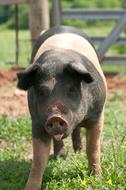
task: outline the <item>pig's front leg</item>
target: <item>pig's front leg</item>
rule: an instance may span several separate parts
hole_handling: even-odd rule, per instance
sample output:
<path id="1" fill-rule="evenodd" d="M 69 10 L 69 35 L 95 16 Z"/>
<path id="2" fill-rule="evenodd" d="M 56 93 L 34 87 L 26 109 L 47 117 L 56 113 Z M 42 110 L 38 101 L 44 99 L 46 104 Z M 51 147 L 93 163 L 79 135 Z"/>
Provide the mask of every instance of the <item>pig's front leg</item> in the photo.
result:
<path id="1" fill-rule="evenodd" d="M 103 117 L 101 117 L 97 122 L 92 124 L 88 126 L 87 125 L 86 132 L 86 136 L 87 140 L 86 138 L 87 144 L 86 149 L 88 161 L 90 172 L 91 170 L 92 174 L 96 175 L 100 173 L 101 169 L 100 162 L 100 150 L 101 138 L 101 134 L 103 126 Z"/>
<path id="2" fill-rule="evenodd" d="M 47 163 L 50 151 L 51 139 L 47 139 L 49 140 L 47 142 L 43 142 L 43 141 L 39 139 L 33 138 L 33 158 L 32 165 L 28 181 L 26 185 L 25 190 L 39 190 L 41 187 L 41 182 L 44 171 Z"/>

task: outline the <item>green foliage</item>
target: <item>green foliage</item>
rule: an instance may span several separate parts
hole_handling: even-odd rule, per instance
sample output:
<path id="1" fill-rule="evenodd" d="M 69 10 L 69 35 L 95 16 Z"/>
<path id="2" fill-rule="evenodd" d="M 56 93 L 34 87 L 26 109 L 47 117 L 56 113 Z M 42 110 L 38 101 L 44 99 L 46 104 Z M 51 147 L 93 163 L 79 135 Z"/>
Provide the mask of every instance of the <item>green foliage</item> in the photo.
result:
<path id="1" fill-rule="evenodd" d="M 98 8 L 119 8 L 120 7 L 121 9 L 121 1 L 119 0 L 113 1 L 115 0 L 112 1 L 108 0 L 102 1 L 96 0 L 96 4 Z"/>
<path id="2" fill-rule="evenodd" d="M 19 28 L 22 29 L 26 29 L 29 27 L 28 20 L 29 22 L 28 17 L 28 10 L 29 12 L 28 7 L 27 5 L 22 5 L 21 7 L 20 5 L 19 12 Z"/>
<path id="3" fill-rule="evenodd" d="M 19 29 L 28 29 L 29 26 L 28 21 L 28 6 L 26 5 L 20 5 L 19 8 Z M 11 29 L 15 29 L 15 17 L 13 12 L 13 18 L 9 19 L 7 23 L 6 24 L 7 27 Z M 14 13 L 14 8 L 13 11 Z"/>
<path id="4" fill-rule="evenodd" d="M 92 8 L 97 6 L 95 1 L 89 0 L 91 1 L 87 1 L 75 0 L 72 6 L 72 8 Z"/>
<path id="5" fill-rule="evenodd" d="M 122 45 L 120 46 L 114 46 L 113 48 L 116 52 L 117 50 L 119 54 L 125 54 L 126 52 L 126 45 Z"/>
<path id="6" fill-rule="evenodd" d="M 72 26 L 82 29 L 86 26 L 86 22 L 83 20 L 70 20 L 68 19 L 63 21 L 63 25 Z"/>
<path id="7" fill-rule="evenodd" d="M 15 27 L 15 7 L 13 6 L 0 6 L 0 24 L 3 24 L 4 23 L 7 28 L 14 29 Z M 29 25 L 28 22 L 28 5 L 22 4 L 24 5 L 19 5 L 19 28 L 22 29 L 27 29 Z"/>
<path id="8" fill-rule="evenodd" d="M 121 6 L 121 1 L 119 0 L 107 0 L 103 1 L 99 0 L 89 0 L 62 0 L 63 9 L 64 8 L 120 8 Z M 0 24 L 5 23 L 6 27 L 9 28 L 14 29 L 15 27 L 15 7 L 13 6 L 0 6 Z M 19 6 L 19 28 L 22 29 L 27 29 L 29 25 L 28 22 L 28 5 L 22 4 L 20 5 Z M 51 0 L 50 3 L 51 5 Z"/>
<path id="9" fill-rule="evenodd" d="M 87 0 L 74 0 L 70 1 L 72 0 L 66 1 L 68 0 L 63 0 L 62 3 L 65 8 L 117 8 L 121 7 L 121 1 L 119 0 L 108 0 L 104 1 L 98 0 L 89 0 L 91 1 Z"/>
<path id="10" fill-rule="evenodd" d="M 42 186 L 42 190 L 74 190 L 72 189 L 81 190 L 85 189 L 90 190 L 125 190 L 126 168 L 126 139 L 122 140 L 125 134 L 125 125 L 126 121 L 125 112 L 126 110 L 122 103 L 123 98 L 123 94 L 118 91 L 113 94 L 108 100 L 105 111 L 105 124 L 103 132 L 102 149 L 101 157 L 102 167 L 102 175 L 97 178 L 88 175 L 87 161 L 85 151 L 80 154 L 74 154 L 72 150 L 72 146 L 70 143 L 66 146 L 66 150 L 68 154 L 67 158 L 64 160 L 60 158 L 56 160 L 49 160 L 49 162 L 44 175 Z M 29 172 L 31 163 L 26 157 L 26 153 L 31 145 L 31 122 L 28 117 L 22 118 L 14 118 L 2 117 L 0 120 L 0 190 L 15 190 L 24 189 L 25 184 L 28 177 Z"/>
<path id="11" fill-rule="evenodd" d="M 0 6 L 0 24 L 2 24 L 6 22 L 11 18 L 14 16 L 14 10 L 12 6 Z"/>

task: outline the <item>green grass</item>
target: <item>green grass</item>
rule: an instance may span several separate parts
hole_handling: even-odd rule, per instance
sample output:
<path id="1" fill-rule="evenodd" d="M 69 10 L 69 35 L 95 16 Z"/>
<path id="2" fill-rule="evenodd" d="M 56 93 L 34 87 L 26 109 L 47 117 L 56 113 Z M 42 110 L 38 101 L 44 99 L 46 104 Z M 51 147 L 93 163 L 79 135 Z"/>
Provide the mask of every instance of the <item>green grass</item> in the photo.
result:
<path id="1" fill-rule="evenodd" d="M 87 0 L 83 0 L 85 1 L 79 0 L 62 0 L 62 6 L 65 8 L 119 8 L 123 5 L 120 3 L 123 3 L 119 0 L 115 0 L 117 1 L 111 0 L 102 1 L 100 0 L 89 0 L 91 1 Z"/>
<path id="2" fill-rule="evenodd" d="M 0 52 L 0 68 L 7 68 L 13 66 L 15 66 L 15 51 L 16 47 L 15 42 L 15 31 L 13 30 L 6 29 L 3 27 L 1 27 L 0 30 L 0 41 L 1 45 Z M 19 65 L 23 67 L 24 66 L 28 65 L 29 63 L 30 58 L 31 54 L 30 34 L 31 33 L 27 30 L 20 30 L 19 33 Z"/>
<path id="3" fill-rule="evenodd" d="M 84 151 L 80 154 L 74 154 L 72 150 L 72 145 L 67 145 L 65 150 L 69 153 L 65 161 L 59 158 L 56 160 L 49 160 L 49 162 L 45 172 L 42 186 L 44 190 L 85 190 L 83 189 L 92 190 L 126 190 L 126 185 L 125 181 L 126 177 L 126 139 L 122 142 L 124 135 L 126 135 L 126 120 L 125 113 L 126 109 L 123 104 L 122 101 L 124 95 L 120 92 L 116 92 L 109 99 L 106 106 L 105 115 L 105 124 L 103 132 L 102 149 L 101 157 L 102 167 L 102 173 L 101 177 L 95 178 L 92 176 L 88 176 L 88 172 L 86 155 Z M 0 190 L 18 190 L 23 189 L 27 180 L 31 164 L 30 160 L 26 159 L 26 155 L 31 146 L 31 122 L 28 117 L 22 118 L 16 118 L 2 117 L 0 120 Z M 83 179 L 87 182 L 86 186 L 82 185 Z M 84 148 L 85 150 L 85 142 L 84 144 Z M 85 139 L 85 137 L 82 138 Z"/>

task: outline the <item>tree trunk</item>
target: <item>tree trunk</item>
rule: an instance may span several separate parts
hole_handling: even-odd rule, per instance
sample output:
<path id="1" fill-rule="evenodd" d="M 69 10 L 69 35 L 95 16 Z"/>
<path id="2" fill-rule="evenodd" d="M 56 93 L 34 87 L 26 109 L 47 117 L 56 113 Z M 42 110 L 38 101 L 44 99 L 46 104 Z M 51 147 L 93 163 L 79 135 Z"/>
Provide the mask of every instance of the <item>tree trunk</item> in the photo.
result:
<path id="1" fill-rule="evenodd" d="M 47 30 L 49 27 L 49 13 L 48 0 L 29 0 L 30 7 L 29 14 L 29 22 L 30 26 L 31 34 L 32 45 L 34 45 L 35 42 L 38 37 L 43 30 Z"/>

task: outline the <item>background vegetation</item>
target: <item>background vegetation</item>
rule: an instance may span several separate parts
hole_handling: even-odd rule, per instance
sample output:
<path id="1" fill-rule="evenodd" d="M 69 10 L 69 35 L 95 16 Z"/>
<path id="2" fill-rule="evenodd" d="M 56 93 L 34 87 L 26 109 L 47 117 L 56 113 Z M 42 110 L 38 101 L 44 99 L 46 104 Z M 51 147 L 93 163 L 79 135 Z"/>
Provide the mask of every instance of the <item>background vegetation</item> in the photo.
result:
<path id="1" fill-rule="evenodd" d="M 121 0 L 108 0 L 104 1 L 96 0 L 77 0 L 62 0 L 62 6 L 65 8 L 120 8 L 122 5 Z M 14 20 L 15 12 L 15 7 L 13 6 L 0 6 L 0 24 L 2 24 L 6 25 L 7 28 L 11 28 L 11 29 L 15 28 L 15 18 Z M 20 19 L 19 28 L 22 29 L 28 29 L 29 24 L 28 23 L 28 12 L 29 10 L 27 5 L 23 4 L 22 3 L 19 7 L 19 21 Z M 51 6 L 51 0 L 50 1 L 50 8 Z"/>
<path id="2" fill-rule="evenodd" d="M 15 24 L 15 6 L 0 6 L 0 37 L 1 45 L 0 54 L 0 66 L 3 68 L 7 68 L 15 65 L 15 30 L 14 32 Z M 20 66 L 24 66 L 28 65 L 31 54 L 32 47 L 31 49 L 30 34 L 28 20 L 28 6 L 24 4 L 20 4 L 22 5 L 19 5 L 19 29 L 20 27 L 19 36 L 19 50 L 20 48 L 19 57 L 19 64 Z M 100 35 L 105 36 L 110 32 L 116 23 L 115 21 L 94 21 L 74 20 L 64 20 L 63 23 L 65 25 L 69 25 L 74 26 L 79 28 L 85 32 L 90 36 L 96 35 L 96 36 Z M 83 0 L 85 1 L 79 0 L 61 0 L 63 8 L 96 8 L 120 8 L 123 1 L 119 0 L 108 0 L 104 1 L 98 0 Z M 109 49 L 108 55 L 117 54 L 125 54 L 126 52 L 126 47 L 124 46 L 113 46 L 110 51 Z M 108 68 L 112 69 L 119 70 L 117 69 L 124 71 L 124 67 L 120 66 L 119 67 L 115 66 L 113 67 L 112 65 Z M 51 8 L 51 3 L 52 1 L 50 0 L 50 10 Z M 120 34 L 124 36 L 125 36 L 125 33 Z M 109 69 L 105 66 L 104 68 Z"/>

